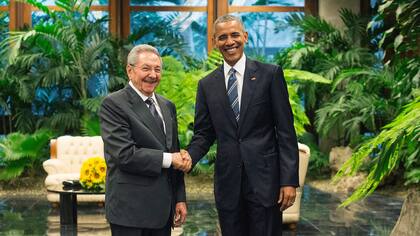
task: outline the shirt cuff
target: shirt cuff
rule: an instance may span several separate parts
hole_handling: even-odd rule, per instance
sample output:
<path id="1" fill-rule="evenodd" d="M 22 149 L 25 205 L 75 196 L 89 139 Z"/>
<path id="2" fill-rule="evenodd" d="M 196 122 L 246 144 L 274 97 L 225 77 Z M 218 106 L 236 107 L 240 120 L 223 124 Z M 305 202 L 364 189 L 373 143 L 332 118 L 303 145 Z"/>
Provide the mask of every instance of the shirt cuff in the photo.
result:
<path id="1" fill-rule="evenodd" d="M 170 168 L 170 167 L 172 163 L 172 154 L 170 153 L 163 153 L 162 169 L 163 168 Z"/>

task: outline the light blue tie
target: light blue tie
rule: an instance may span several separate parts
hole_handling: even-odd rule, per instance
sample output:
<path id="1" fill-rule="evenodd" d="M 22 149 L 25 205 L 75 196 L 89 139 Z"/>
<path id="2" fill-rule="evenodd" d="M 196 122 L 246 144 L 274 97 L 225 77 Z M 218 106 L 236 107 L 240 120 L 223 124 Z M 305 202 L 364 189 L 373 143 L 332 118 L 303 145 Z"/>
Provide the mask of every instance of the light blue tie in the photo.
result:
<path id="1" fill-rule="evenodd" d="M 240 110 L 239 105 L 238 90 L 237 83 L 238 85 L 237 79 L 235 73 L 236 72 L 234 68 L 231 68 L 229 72 L 230 74 L 230 76 L 228 82 L 227 94 L 228 94 L 230 104 L 234 113 L 237 123 L 239 120 Z"/>

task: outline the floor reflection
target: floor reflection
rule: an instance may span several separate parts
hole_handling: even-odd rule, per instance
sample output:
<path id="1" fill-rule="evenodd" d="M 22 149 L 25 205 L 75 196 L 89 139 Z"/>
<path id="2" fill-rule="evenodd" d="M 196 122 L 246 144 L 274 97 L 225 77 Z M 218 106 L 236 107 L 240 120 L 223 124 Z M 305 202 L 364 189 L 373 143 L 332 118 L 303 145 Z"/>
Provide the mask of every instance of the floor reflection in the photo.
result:
<path id="1" fill-rule="evenodd" d="M 365 200 L 345 208 L 336 208 L 345 196 L 325 193 L 311 187 L 305 186 L 302 199 L 301 214 L 301 219 L 295 231 L 285 230 L 284 235 L 385 235 L 389 235 L 398 217 L 402 204 L 401 200 L 375 194 Z M 59 210 L 51 207 L 45 197 L 29 197 L 0 197 L 0 235 L 60 235 L 61 229 L 59 223 Z M 173 235 L 216 235 L 217 215 L 213 201 L 196 201 L 189 201 L 189 216 L 187 222 L 182 229 L 175 230 Z M 105 217 L 104 209 L 94 205 L 80 205 L 78 209 L 78 218 L 77 235 L 111 235 Z"/>

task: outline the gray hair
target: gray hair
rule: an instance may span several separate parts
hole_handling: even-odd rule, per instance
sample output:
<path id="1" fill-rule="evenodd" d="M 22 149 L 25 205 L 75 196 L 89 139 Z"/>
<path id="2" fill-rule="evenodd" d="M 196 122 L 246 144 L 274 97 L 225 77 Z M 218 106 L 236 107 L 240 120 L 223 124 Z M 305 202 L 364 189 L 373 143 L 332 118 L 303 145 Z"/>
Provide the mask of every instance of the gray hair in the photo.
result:
<path id="1" fill-rule="evenodd" d="M 235 21 L 239 23 L 243 31 L 245 32 L 245 28 L 243 22 L 240 17 L 239 17 L 232 15 L 224 15 L 217 18 L 213 25 L 213 34 L 215 34 L 216 30 L 217 23 L 218 24 L 233 21 Z"/>
<path id="2" fill-rule="evenodd" d="M 145 44 L 141 44 L 132 48 L 127 57 L 127 64 L 130 65 L 136 65 L 138 62 L 138 56 L 142 53 L 148 52 L 152 53 L 156 55 L 160 58 L 162 64 L 162 60 L 160 54 L 156 48 L 150 45 Z"/>

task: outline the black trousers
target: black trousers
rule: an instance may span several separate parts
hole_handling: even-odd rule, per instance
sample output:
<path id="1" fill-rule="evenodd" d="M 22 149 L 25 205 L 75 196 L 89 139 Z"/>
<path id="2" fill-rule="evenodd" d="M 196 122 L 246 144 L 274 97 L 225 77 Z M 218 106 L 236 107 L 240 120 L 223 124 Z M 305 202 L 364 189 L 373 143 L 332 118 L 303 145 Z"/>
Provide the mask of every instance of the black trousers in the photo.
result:
<path id="1" fill-rule="evenodd" d="M 141 228 L 122 226 L 123 225 L 110 224 L 110 225 L 112 236 L 170 236 L 171 234 L 171 227 L 172 223 L 169 219 L 168 222 L 166 226 L 160 229 L 155 229 Z"/>
<path id="2" fill-rule="evenodd" d="M 238 206 L 231 210 L 218 209 L 219 220 L 223 236 L 277 236 L 282 235 L 282 214 L 278 205 L 267 208 L 260 203 L 251 186 L 249 183 L 248 178 L 243 167 L 242 166 L 241 191 L 240 198 Z"/>

